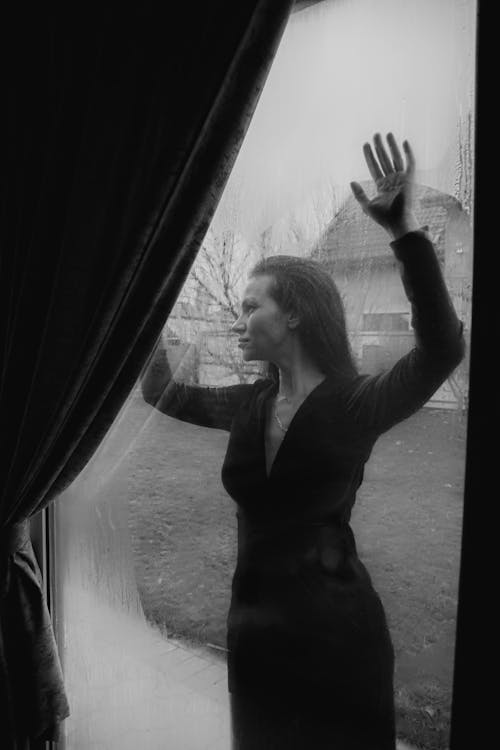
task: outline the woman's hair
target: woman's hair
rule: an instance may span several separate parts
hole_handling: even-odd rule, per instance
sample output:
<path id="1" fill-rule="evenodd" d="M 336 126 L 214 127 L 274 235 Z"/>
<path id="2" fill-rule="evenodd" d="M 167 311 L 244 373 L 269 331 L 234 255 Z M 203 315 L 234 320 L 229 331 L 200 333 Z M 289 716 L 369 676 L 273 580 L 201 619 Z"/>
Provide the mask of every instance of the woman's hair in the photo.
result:
<path id="1" fill-rule="evenodd" d="M 286 255 L 276 255 L 262 259 L 253 268 L 249 276 L 268 275 L 274 279 L 269 291 L 272 297 L 284 311 L 294 313 L 299 319 L 298 333 L 301 344 L 312 360 L 325 375 L 344 378 L 356 376 L 358 372 L 353 357 L 347 334 L 344 306 L 338 290 L 332 278 L 317 261 Z M 277 381 L 278 373 L 276 366 L 269 362 L 268 375 Z"/>

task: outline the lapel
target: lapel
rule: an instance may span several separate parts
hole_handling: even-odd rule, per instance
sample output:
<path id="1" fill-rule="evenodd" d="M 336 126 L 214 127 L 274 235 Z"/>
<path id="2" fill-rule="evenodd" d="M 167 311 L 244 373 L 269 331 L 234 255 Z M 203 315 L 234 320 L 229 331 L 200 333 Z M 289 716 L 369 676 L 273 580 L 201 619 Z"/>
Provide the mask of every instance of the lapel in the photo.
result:
<path id="1" fill-rule="evenodd" d="M 288 428 L 276 453 L 268 472 L 267 473 L 265 439 L 269 400 L 275 396 L 278 388 L 277 384 L 273 383 L 261 393 L 262 397 L 259 402 L 258 413 L 258 425 L 261 463 L 267 482 L 271 479 L 276 466 L 280 462 L 282 463 L 292 445 L 296 444 L 308 415 L 314 414 L 314 406 L 321 400 L 321 396 L 325 391 L 325 387 L 328 383 L 327 376 L 318 385 L 314 387 L 299 406 L 291 420 Z"/>

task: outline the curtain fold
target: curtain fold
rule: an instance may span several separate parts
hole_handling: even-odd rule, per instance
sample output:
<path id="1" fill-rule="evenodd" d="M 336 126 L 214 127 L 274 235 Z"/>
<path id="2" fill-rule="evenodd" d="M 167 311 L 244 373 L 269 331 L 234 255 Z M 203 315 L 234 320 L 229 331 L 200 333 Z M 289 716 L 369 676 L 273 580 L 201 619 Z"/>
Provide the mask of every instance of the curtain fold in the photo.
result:
<path id="1" fill-rule="evenodd" d="M 105 5 L 96 16 L 83 7 L 72 5 L 71 10 L 12 8 L 4 18 L 1 33 L 4 109 L 7 132 L 3 139 L 0 270 L 0 420 L 2 426 L 0 512 L 0 687 L 2 748 L 21 748 L 45 738 L 56 738 L 58 723 L 69 714 L 54 637 L 25 520 L 52 501 L 85 466 L 121 408 L 161 330 L 207 230 L 251 118 L 293 3 L 289 0 L 214 0 L 203 4 L 164 4 L 149 2 L 114 12 Z"/>

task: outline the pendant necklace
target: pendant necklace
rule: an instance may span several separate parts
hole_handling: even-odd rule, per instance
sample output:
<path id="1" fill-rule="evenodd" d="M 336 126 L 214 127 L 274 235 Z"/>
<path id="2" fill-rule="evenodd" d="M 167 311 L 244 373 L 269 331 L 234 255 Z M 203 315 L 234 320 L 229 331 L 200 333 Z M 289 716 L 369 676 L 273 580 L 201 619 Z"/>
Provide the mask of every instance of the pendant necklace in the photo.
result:
<path id="1" fill-rule="evenodd" d="M 283 423 L 281 421 L 277 413 L 277 404 L 282 401 L 286 401 L 288 403 L 292 403 L 290 398 L 285 395 L 281 395 L 277 394 L 276 403 L 273 411 L 275 419 L 280 429 L 283 433 L 287 433 L 288 427 L 284 427 Z"/>
<path id="2" fill-rule="evenodd" d="M 291 399 L 287 396 L 283 394 L 284 395 L 280 395 L 278 392 L 276 399 L 276 403 L 278 403 L 282 401 L 285 401 L 289 403 L 292 403 Z"/>
<path id="3" fill-rule="evenodd" d="M 275 419 L 280 429 L 283 433 L 286 433 L 288 428 L 283 425 L 277 413 L 276 409 L 274 409 L 274 413 Z"/>

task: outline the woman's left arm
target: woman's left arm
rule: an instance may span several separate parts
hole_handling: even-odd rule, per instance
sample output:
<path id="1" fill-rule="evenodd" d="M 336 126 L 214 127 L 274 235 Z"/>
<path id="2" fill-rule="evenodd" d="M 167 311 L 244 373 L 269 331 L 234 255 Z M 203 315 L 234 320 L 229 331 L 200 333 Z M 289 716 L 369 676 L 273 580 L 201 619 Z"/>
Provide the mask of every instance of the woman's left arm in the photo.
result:
<path id="1" fill-rule="evenodd" d="M 407 233 L 391 243 L 399 268 L 404 289 L 411 304 L 411 320 L 415 335 L 417 349 L 422 359 L 427 360 L 432 364 L 432 369 L 440 368 L 446 378 L 460 362 L 464 355 L 463 325 L 457 316 L 444 279 L 434 247 L 425 228 Z"/>
<path id="2" fill-rule="evenodd" d="M 387 230 L 399 267 L 403 284 L 412 308 L 412 323 L 417 345 L 388 371 L 377 376 L 361 376 L 346 396 L 348 410 L 361 427 L 377 434 L 382 432 L 413 413 L 423 406 L 463 359 L 465 349 L 461 323 L 458 319 L 448 292 L 434 248 L 425 230 L 419 229 L 412 208 L 413 179 L 415 162 L 409 143 L 404 142 L 405 165 L 393 136 L 387 138 L 392 158 L 387 153 L 378 134 L 374 139 L 378 163 L 369 144 L 365 144 L 364 151 L 368 166 L 377 187 L 377 196 L 370 201 L 356 182 L 350 185 L 364 212 Z"/>
<path id="3" fill-rule="evenodd" d="M 412 307 L 412 323 L 417 344 L 410 352 L 397 361 L 390 370 L 375 376 L 360 376 L 344 396 L 347 409 L 360 428 L 376 436 L 412 414 L 424 405 L 460 363 L 464 356 L 465 348 L 461 323 L 457 317 L 447 290 L 433 246 L 424 231 L 419 230 L 406 234 L 391 244 L 399 262 L 403 283 Z"/>

